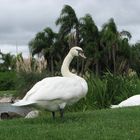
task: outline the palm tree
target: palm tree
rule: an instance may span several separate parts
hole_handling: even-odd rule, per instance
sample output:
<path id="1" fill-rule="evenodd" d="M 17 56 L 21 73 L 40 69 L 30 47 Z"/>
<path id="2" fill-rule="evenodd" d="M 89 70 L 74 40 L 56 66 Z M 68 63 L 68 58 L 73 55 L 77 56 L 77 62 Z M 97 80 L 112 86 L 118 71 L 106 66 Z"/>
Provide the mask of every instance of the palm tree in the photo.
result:
<path id="1" fill-rule="evenodd" d="M 111 18 L 103 27 L 100 33 L 100 44 L 102 48 L 103 52 L 102 61 L 107 68 L 108 69 L 114 73 L 114 74 L 119 73 L 125 68 L 126 69 L 128 69 L 129 65 L 130 50 L 129 39 L 131 39 L 131 34 L 127 31 L 125 31 L 119 32 L 113 18 Z"/>
<path id="2" fill-rule="evenodd" d="M 77 45 L 79 46 L 80 45 L 79 42 L 80 41 L 79 36 L 79 23 L 78 19 L 74 10 L 71 6 L 67 5 L 65 5 L 61 11 L 61 13 L 59 17 L 56 21 L 56 25 L 60 25 L 59 34 L 59 40 L 61 41 L 67 39 L 67 43 L 70 45 L 74 45 L 73 46 L 69 46 L 69 48 L 67 49 L 69 49 L 74 46 Z M 75 34 L 73 44 L 69 43 L 70 41 L 70 37 L 73 35 L 71 34 Z M 77 61 L 76 64 L 77 62 L 76 70 L 77 68 L 77 73 L 79 73 L 79 63 L 80 63 L 77 57 Z M 66 45 L 62 45 L 63 47 Z"/>
<path id="3" fill-rule="evenodd" d="M 40 32 L 36 34 L 35 38 L 32 39 L 29 43 L 29 49 L 32 56 L 36 55 L 37 53 L 38 55 L 39 56 L 44 55 L 42 54 L 42 50 L 46 47 L 45 40 L 45 33 L 44 32 Z"/>
<path id="4" fill-rule="evenodd" d="M 115 23 L 113 18 L 111 18 L 107 23 L 103 25 L 103 27 L 101 31 L 100 38 L 101 36 L 100 41 L 100 45 L 101 45 L 104 52 L 105 59 L 107 63 L 104 65 L 109 66 L 109 68 L 111 71 L 113 66 L 113 72 L 116 73 L 116 52 L 118 48 L 118 42 L 119 34 L 117 30 L 117 27 Z"/>
<path id="5" fill-rule="evenodd" d="M 93 64 L 97 65 L 96 66 L 96 74 L 100 73 L 99 72 L 99 48 L 98 44 L 99 34 L 98 29 L 93 20 L 90 14 L 86 14 L 83 18 L 80 18 L 80 25 L 81 43 L 83 47 L 88 55 L 88 58 L 86 62 L 84 70 L 86 71 L 89 66 L 92 67 L 93 67 Z"/>
<path id="6" fill-rule="evenodd" d="M 130 40 L 132 36 L 131 35 L 128 31 L 123 30 L 122 32 L 121 30 L 120 34 L 119 32 L 120 36 L 118 44 L 118 50 L 116 58 L 117 60 L 116 64 L 117 66 L 117 73 L 125 73 L 123 72 L 127 73 L 129 69 L 131 60 L 131 45 L 129 44 L 129 40 Z"/>
<path id="7" fill-rule="evenodd" d="M 55 53 L 56 52 L 55 49 L 55 44 L 54 46 L 56 39 L 55 39 L 57 35 L 57 34 L 53 32 L 51 28 L 48 27 L 46 28 L 41 32 L 37 33 L 37 34 L 34 39 L 29 42 L 29 46 L 31 54 L 34 56 L 36 54 L 38 54 L 38 56 L 42 56 L 43 55 L 47 61 L 47 67 L 53 76 L 54 72 L 54 57 L 56 56 Z"/>
<path id="8" fill-rule="evenodd" d="M 16 66 L 16 61 L 15 56 L 9 53 L 5 54 L 1 52 L 0 53 L 1 57 L 0 58 L 2 62 L 1 67 L 2 70 L 15 70 Z"/>
<path id="9" fill-rule="evenodd" d="M 60 16 L 56 21 L 56 25 L 60 25 L 60 29 L 59 32 L 60 36 L 60 40 L 63 39 L 64 39 L 64 37 L 68 35 L 73 29 L 76 33 L 76 44 L 74 45 L 79 45 L 79 23 L 78 19 L 74 10 L 71 6 L 67 5 L 65 5 L 61 12 Z M 70 47 L 72 47 L 71 45 Z"/>
<path id="10" fill-rule="evenodd" d="M 131 48 L 130 55 L 131 53 L 130 57 L 131 55 L 130 60 L 130 64 L 131 68 L 135 70 L 140 77 L 140 42 L 137 42 L 137 43 L 131 46 Z"/>

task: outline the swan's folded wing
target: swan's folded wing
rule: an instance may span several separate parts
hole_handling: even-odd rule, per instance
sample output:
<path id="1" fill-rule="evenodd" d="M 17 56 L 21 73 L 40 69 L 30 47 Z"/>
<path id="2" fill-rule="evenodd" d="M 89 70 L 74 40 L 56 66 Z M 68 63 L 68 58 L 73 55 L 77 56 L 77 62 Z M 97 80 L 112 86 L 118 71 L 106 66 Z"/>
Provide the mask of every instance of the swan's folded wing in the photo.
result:
<path id="1" fill-rule="evenodd" d="M 33 101 L 29 101 L 21 100 L 17 102 L 11 105 L 14 106 L 25 106 L 33 104 L 35 104 L 35 102 Z"/>
<path id="2" fill-rule="evenodd" d="M 36 83 L 26 94 L 24 98 L 24 100 L 28 100 L 28 98 L 40 89 L 42 85 L 44 85 L 45 80 L 47 80 L 47 78 L 44 78 L 44 79 Z"/>
<path id="3" fill-rule="evenodd" d="M 65 100 L 76 97 L 80 96 L 81 93 L 82 95 L 83 89 L 81 83 L 77 80 L 73 78 L 63 77 L 55 77 L 51 78 L 47 78 L 47 80 L 42 84 L 41 85 L 35 93 L 31 94 L 30 93 L 30 97 L 25 97 L 33 101 L 42 100 L 50 100 L 61 99 Z"/>

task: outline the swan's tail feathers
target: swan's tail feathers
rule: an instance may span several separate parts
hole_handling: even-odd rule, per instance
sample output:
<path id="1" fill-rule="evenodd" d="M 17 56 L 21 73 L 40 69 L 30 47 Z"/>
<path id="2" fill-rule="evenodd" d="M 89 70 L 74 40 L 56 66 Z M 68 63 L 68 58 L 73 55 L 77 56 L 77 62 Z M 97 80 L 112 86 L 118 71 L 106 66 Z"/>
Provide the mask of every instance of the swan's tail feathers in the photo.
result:
<path id="1" fill-rule="evenodd" d="M 110 109 L 111 108 L 119 108 L 119 105 L 111 105 Z"/>
<path id="2" fill-rule="evenodd" d="M 21 100 L 17 102 L 11 105 L 14 106 L 26 106 L 31 105 L 36 103 L 32 101 L 27 101 Z"/>

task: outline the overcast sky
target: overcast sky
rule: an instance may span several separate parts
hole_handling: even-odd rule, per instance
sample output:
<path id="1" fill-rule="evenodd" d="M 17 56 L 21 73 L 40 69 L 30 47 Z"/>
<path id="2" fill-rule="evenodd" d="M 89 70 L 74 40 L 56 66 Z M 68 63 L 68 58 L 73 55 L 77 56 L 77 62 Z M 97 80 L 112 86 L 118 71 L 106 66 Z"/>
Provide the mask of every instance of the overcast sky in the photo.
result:
<path id="1" fill-rule="evenodd" d="M 37 32 L 42 31 L 46 27 L 51 27 L 55 31 L 57 31 L 57 27 L 55 25 L 56 20 L 60 14 L 60 12 L 65 4 L 72 6 L 76 13 L 78 17 L 83 17 L 87 13 L 91 13 L 92 17 L 96 24 L 99 28 L 112 17 L 113 17 L 117 26 L 119 31 L 124 30 L 129 31 L 132 35 L 131 43 L 134 43 L 140 40 L 140 20 L 139 16 L 140 12 L 140 0 L 0 0 L 0 48 L 2 52 L 6 52 L 17 53 L 15 51 L 22 52 L 24 56 L 28 57 L 28 48 L 27 46 L 29 41 L 34 37 Z M 18 49 L 15 47 L 18 46 Z"/>

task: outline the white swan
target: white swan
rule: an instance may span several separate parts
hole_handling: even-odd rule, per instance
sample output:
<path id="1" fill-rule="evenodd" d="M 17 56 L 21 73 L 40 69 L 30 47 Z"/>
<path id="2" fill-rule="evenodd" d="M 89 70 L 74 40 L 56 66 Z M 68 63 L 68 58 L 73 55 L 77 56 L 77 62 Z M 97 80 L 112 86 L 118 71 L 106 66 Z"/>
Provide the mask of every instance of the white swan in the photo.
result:
<path id="1" fill-rule="evenodd" d="M 63 77 L 53 77 L 45 78 L 42 80 L 36 83 L 27 93 L 23 99 L 11 105 L 16 106 L 21 106 L 34 105 L 34 104 L 42 107 L 52 112 L 53 116 L 54 118 L 55 116 L 55 111 L 60 110 L 60 114 L 62 118 L 63 116 L 63 109 L 64 109 L 66 105 L 70 105 L 76 102 L 82 98 L 87 94 L 88 89 L 87 82 L 82 78 L 74 74 L 69 71 L 69 66 L 74 56 L 80 56 L 84 58 L 85 58 L 83 51 L 80 47 L 76 46 L 76 47 L 71 48 L 68 54 L 65 58 L 62 65 L 61 70 Z"/>
<path id="2" fill-rule="evenodd" d="M 140 95 L 135 95 L 131 97 L 130 97 L 127 99 L 121 102 L 120 104 L 116 105 L 112 105 L 111 108 L 117 108 L 126 107 L 135 106 L 139 106 L 140 104 Z"/>

